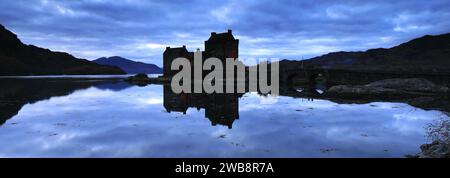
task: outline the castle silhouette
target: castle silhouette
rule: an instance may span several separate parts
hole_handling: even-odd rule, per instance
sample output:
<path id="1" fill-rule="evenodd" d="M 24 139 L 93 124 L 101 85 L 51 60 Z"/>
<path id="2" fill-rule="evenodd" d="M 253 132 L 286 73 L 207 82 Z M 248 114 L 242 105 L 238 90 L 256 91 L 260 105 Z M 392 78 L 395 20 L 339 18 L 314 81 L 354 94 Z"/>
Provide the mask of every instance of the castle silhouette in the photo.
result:
<path id="1" fill-rule="evenodd" d="M 201 51 L 202 53 L 203 60 L 213 57 L 220 59 L 224 65 L 227 58 L 232 58 L 237 59 L 239 55 L 238 48 L 239 50 L 239 39 L 235 39 L 232 33 L 232 30 L 229 29 L 226 33 L 220 33 L 212 32 L 210 37 L 205 43 L 205 51 Z M 170 77 L 174 75 L 179 71 L 175 70 L 171 70 L 171 66 L 172 62 L 177 58 L 182 57 L 188 59 L 193 65 L 194 57 L 194 52 L 190 52 L 187 50 L 185 44 L 181 47 L 171 48 L 172 47 L 167 47 L 163 54 L 163 70 L 164 76 Z"/>
<path id="2" fill-rule="evenodd" d="M 223 125 L 231 129 L 234 121 L 239 118 L 239 99 L 244 94 L 232 93 L 224 93 L 211 95 L 203 93 L 196 94 L 192 93 L 188 93 L 174 94 L 169 85 L 164 85 L 164 106 L 167 112 L 179 112 L 185 114 L 189 108 L 205 109 L 205 117 L 210 120 L 212 126 Z M 232 30 L 228 30 L 226 33 L 220 33 L 212 32 L 210 38 L 205 43 L 205 51 L 197 51 L 202 53 L 202 62 L 207 59 L 213 57 L 220 59 L 225 67 L 226 58 L 237 59 L 239 55 L 238 51 L 239 47 L 239 40 L 233 37 Z M 171 65 L 174 60 L 181 57 L 189 60 L 193 69 L 194 57 L 194 52 L 190 52 L 187 50 L 185 44 L 181 47 L 171 48 L 172 47 L 167 47 L 163 54 L 163 72 L 165 77 L 171 77 L 176 74 L 179 70 L 172 70 Z M 209 71 L 202 71 L 203 75 L 207 74 Z"/>

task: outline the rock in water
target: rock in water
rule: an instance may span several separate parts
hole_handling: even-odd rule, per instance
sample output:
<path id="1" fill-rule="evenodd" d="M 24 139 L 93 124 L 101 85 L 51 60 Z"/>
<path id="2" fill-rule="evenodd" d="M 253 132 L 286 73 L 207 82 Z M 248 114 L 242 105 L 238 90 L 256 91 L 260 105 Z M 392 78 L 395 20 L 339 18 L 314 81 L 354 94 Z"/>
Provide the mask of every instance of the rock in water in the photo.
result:
<path id="1" fill-rule="evenodd" d="M 148 80 L 149 78 L 146 74 L 142 73 L 140 73 L 136 75 L 132 78 L 135 80 Z"/>
<path id="2" fill-rule="evenodd" d="M 126 79 L 124 80 L 130 83 L 135 84 L 140 86 L 144 86 L 150 83 L 151 81 L 151 79 L 146 75 L 148 74 L 139 73 L 141 74 L 138 74 L 134 76 L 129 77 Z"/>
<path id="3" fill-rule="evenodd" d="M 356 86 L 341 85 L 337 85 L 332 87 L 327 90 L 327 93 L 343 94 L 347 94 L 366 95 L 370 95 L 389 94 L 393 94 L 397 91 L 395 89 L 375 88 L 371 88 L 369 87 L 356 85 Z"/>

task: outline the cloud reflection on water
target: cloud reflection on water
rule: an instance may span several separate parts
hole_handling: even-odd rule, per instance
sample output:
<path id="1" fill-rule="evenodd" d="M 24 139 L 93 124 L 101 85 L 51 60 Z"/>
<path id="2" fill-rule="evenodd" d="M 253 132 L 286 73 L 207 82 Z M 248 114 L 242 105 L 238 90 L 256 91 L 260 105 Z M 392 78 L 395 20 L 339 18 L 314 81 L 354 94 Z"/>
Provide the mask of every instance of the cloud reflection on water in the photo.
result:
<path id="1" fill-rule="evenodd" d="M 75 92 L 67 96 L 55 97 L 24 106 L 19 113 L 0 127 L 0 141 L 4 144 L 0 148 L 0 157 L 402 157 L 406 154 L 413 154 L 419 151 L 419 145 L 426 142 L 424 125 L 443 115 L 441 112 L 424 110 L 400 103 L 340 104 L 324 100 L 309 101 L 280 96 L 277 103 L 272 105 L 259 105 L 259 96 L 255 94 L 247 94 L 239 99 L 239 119 L 233 123 L 233 130 L 222 126 L 211 126 L 211 122 L 205 118 L 205 109 L 198 110 L 191 107 L 185 114 L 175 112 L 167 113 L 163 105 L 163 87 L 152 85 L 145 87 L 132 87 L 118 91 L 104 90 L 93 87 Z"/>

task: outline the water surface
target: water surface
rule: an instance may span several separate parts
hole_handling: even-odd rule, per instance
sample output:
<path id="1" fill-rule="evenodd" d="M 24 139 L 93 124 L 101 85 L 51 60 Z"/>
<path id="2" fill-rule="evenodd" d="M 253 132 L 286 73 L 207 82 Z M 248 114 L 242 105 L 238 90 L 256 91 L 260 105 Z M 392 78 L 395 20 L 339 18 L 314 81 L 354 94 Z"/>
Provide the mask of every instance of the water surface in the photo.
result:
<path id="1" fill-rule="evenodd" d="M 0 94 L 0 157 L 402 157 L 419 152 L 419 146 L 428 141 L 425 135 L 425 125 L 439 118 L 448 117 L 438 111 L 427 111 L 401 103 L 378 102 L 365 104 L 340 104 L 325 100 L 313 100 L 283 96 L 275 98 L 266 98 L 255 93 L 211 95 L 174 95 L 169 88 L 159 85 L 149 85 L 145 87 L 132 86 L 126 83 L 117 81 L 73 81 L 25 79 L 2 79 Z"/>

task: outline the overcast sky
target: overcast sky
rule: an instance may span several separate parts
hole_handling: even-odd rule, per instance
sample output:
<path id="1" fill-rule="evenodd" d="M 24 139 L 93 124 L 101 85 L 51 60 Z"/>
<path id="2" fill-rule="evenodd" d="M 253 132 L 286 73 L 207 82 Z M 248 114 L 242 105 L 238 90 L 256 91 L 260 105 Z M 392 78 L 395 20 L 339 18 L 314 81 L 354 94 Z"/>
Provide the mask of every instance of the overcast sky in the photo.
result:
<path id="1" fill-rule="evenodd" d="M 130 59 L 162 65 L 162 53 L 166 46 L 176 46 L 187 45 L 190 50 L 203 49 L 204 41 L 208 39 L 212 31 L 221 32 L 232 29 L 235 36 L 240 39 L 240 57 L 269 57 L 295 59 L 307 58 L 335 51 L 365 50 L 370 48 L 391 47 L 411 39 L 428 34 L 440 34 L 450 32 L 450 0 L 363 1 L 359 0 L 343 1 L 331 0 L 291 1 L 259 0 L 238 0 L 234 1 L 216 0 L 178 0 L 168 1 L 114 0 L 0 0 L 0 23 L 17 34 L 24 43 L 36 45 L 53 50 L 68 52 L 78 57 L 91 60 L 105 56 L 122 56 Z"/>

